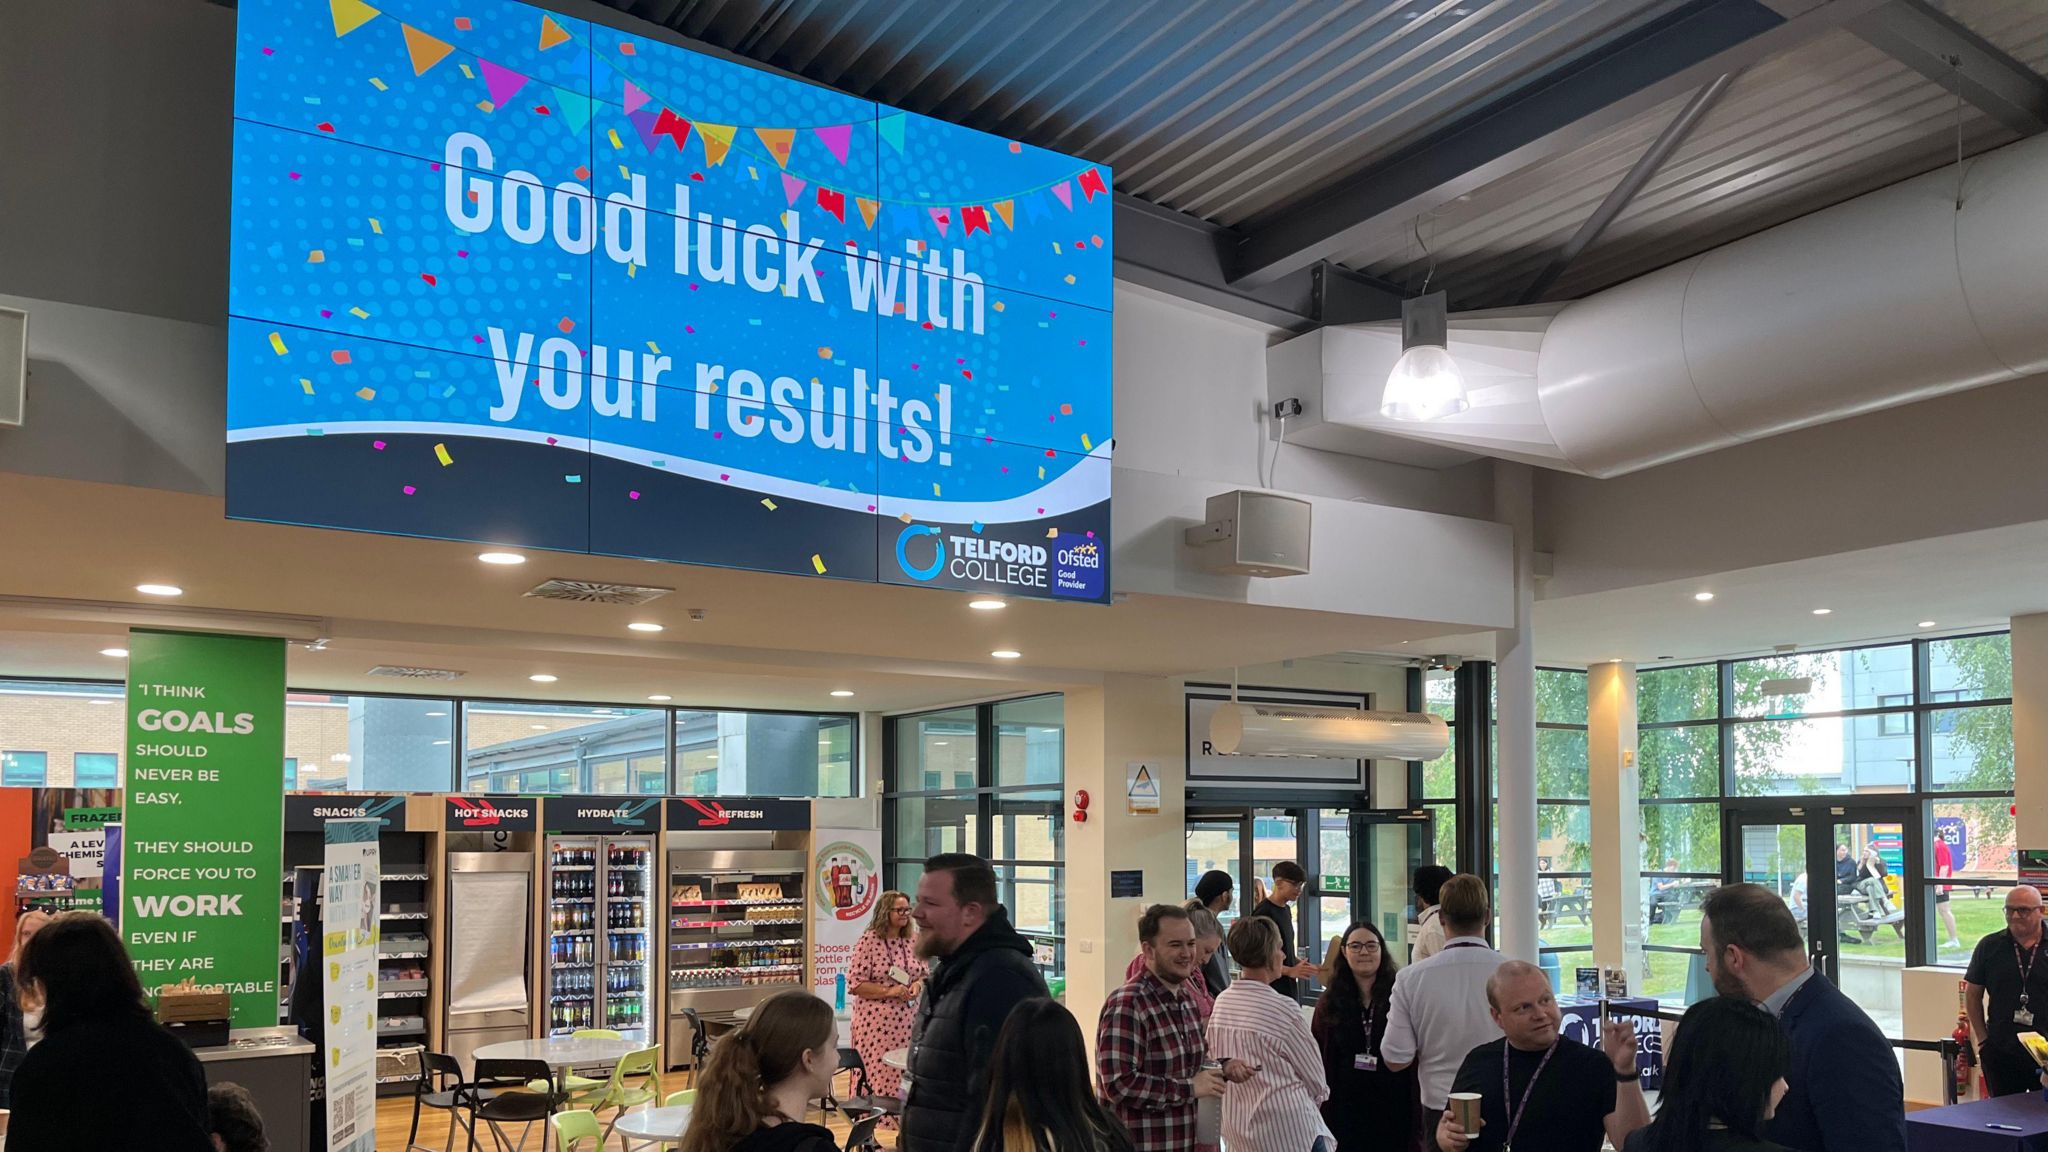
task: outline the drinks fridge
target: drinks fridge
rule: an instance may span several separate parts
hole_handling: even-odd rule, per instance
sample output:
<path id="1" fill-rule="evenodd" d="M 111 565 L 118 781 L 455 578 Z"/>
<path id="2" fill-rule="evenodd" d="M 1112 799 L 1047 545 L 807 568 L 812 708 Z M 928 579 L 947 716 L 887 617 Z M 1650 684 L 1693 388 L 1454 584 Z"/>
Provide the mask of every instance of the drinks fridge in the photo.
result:
<path id="1" fill-rule="evenodd" d="M 545 1021 L 547 1035 L 566 1035 L 582 1029 L 612 1029 L 634 1039 L 646 1040 L 653 1032 L 655 988 L 649 974 L 655 971 L 652 941 L 658 939 L 652 892 L 654 844 L 652 836 L 554 835 L 547 839 L 548 942 L 544 959 L 547 966 Z"/>
<path id="2" fill-rule="evenodd" d="M 667 906 L 669 921 L 668 971 L 671 1051 L 687 1053 L 690 1036 L 684 1010 L 693 1008 L 716 1018 L 781 991 L 806 987 L 807 921 L 806 893 L 807 851 L 673 850 L 668 853 Z M 671 842 L 688 839 L 671 834 Z"/>

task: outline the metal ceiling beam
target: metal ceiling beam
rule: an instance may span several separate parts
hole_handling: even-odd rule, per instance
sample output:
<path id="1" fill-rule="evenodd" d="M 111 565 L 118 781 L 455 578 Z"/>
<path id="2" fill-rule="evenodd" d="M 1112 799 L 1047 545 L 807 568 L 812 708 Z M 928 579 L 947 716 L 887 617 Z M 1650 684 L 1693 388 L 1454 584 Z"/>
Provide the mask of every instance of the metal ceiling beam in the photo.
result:
<path id="1" fill-rule="evenodd" d="M 2024 137 L 2048 129 L 2048 79 L 1922 0 L 1893 0 L 1848 26 L 1857 36 L 1944 87 L 1960 86 L 1963 100 Z"/>
<path id="2" fill-rule="evenodd" d="M 1734 76 L 1726 72 L 1701 88 L 1669 123 L 1624 176 L 1525 291 L 1519 303 L 1526 305 L 1537 302 L 1564 272 L 1615 221 L 1666 162 L 1728 88 Z"/>
<path id="3" fill-rule="evenodd" d="M 1117 192 L 1114 201 L 1114 261 L 1116 278 L 1293 332 L 1324 325 L 1396 318 L 1403 292 L 1397 287 L 1334 265 L 1319 264 L 1257 286 L 1231 285 L 1225 275 L 1225 258 L 1240 240 L 1235 231 Z"/>
<path id="4" fill-rule="evenodd" d="M 1718 77 L 1785 51 L 1875 11 L 1885 0 L 1833 0 L 1789 20 L 1754 0 L 1696 0 L 1675 13 L 1532 85 L 1285 214 L 1284 219 L 1247 236 L 1232 255 L 1230 281 L 1236 287 L 1263 283 L 1333 257 L 1501 177 L 1583 145 L 1640 113 L 1696 90 Z"/>

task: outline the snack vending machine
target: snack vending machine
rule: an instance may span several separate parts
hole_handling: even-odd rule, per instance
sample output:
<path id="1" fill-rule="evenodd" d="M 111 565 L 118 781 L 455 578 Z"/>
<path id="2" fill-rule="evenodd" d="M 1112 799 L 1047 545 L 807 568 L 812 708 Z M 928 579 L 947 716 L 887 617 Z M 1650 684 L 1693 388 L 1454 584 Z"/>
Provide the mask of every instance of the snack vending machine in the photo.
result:
<path id="1" fill-rule="evenodd" d="M 653 900 L 658 801 L 572 796 L 546 798 L 543 815 L 549 831 L 544 854 L 547 870 L 543 888 L 548 895 L 545 997 L 542 1019 L 546 1035 L 566 1035 L 582 1029 L 611 1029 L 638 1041 L 655 1035 L 656 1009 L 655 954 L 658 922 Z M 646 827 L 646 834 L 618 834 L 615 829 Z"/>

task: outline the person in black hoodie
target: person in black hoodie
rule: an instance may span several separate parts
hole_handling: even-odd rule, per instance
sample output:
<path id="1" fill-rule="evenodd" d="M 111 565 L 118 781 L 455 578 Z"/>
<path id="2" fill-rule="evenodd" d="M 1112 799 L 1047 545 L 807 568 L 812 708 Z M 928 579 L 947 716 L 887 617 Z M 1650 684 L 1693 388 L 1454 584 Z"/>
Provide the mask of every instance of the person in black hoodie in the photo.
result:
<path id="1" fill-rule="evenodd" d="M 998 902 L 995 875 L 986 861 L 972 854 L 948 853 L 931 857 L 919 882 L 912 916 L 918 927 L 919 955 L 940 961 L 929 978 L 913 1036 L 910 1086 L 897 1143 L 898 1152 L 966 1152 L 973 1142 L 986 1092 L 986 1074 L 998 1035 L 1011 1012 L 1021 1001 L 1049 993 L 1033 962 L 1031 944 L 1012 927 L 1006 909 Z"/>
<path id="2" fill-rule="evenodd" d="M 214 1152 L 208 1121 L 207 1086 L 200 1063 L 185 1044 L 154 1022 L 130 958 L 113 927 L 98 914 L 80 911 L 56 916 L 33 937 L 19 959 L 21 985 L 38 992 L 44 1004 L 44 1041 L 30 1050 L 15 1073 L 8 1143 L 22 1149 L 150 1149 L 154 1152 Z"/>
<path id="3" fill-rule="evenodd" d="M 837 1028 L 831 1004 L 805 991 L 787 991 L 764 1000 L 741 1027 L 720 1039 L 707 1059 L 686 1130 L 681 1138 L 681 1152 L 835 1152 L 837 1145 L 829 1129 L 802 1121 L 811 1101 L 829 1095 L 838 1065 Z"/>

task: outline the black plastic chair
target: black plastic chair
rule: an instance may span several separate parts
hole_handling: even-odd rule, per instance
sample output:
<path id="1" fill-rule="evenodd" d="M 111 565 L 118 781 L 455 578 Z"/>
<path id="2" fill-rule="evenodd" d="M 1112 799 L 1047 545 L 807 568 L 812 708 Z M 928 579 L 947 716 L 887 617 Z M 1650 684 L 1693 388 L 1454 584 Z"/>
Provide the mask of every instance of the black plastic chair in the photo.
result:
<path id="1" fill-rule="evenodd" d="M 521 1123 L 527 1125 L 516 1148 L 523 1149 L 533 1123 L 543 1122 L 559 1108 L 565 1094 L 551 1087 L 544 1091 L 527 1090 L 535 1083 L 551 1085 L 555 1083 L 553 1069 L 542 1060 L 477 1060 L 474 1080 L 456 1089 L 462 1105 L 469 1113 L 469 1151 L 477 1150 L 476 1129 L 479 1120 L 490 1125 L 496 1148 L 503 1149 L 508 1145 L 500 1125 L 504 1123 Z"/>
<path id="2" fill-rule="evenodd" d="M 843 1146 L 845 1152 L 873 1152 L 881 1147 L 875 1136 L 880 1120 L 880 1116 L 870 1116 L 861 1120 L 852 1127 Z"/>
<path id="3" fill-rule="evenodd" d="M 840 1071 L 851 1074 L 850 1086 L 854 1094 L 830 1102 L 852 1121 L 858 1122 L 870 1117 L 900 1114 L 902 1102 L 892 1098 L 875 1095 L 863 1061 L 857 1049 L 850 1047 L 838 1048 Z"/>
<path id="4" fill-rule="evenodd" d="M 449 1130 L 444 1152 L 452 1152 L 453 1136 L 459 1118 L 460 1092 L 463 1087 L 461 1067 L 454 1058 L 446 1054 L 423 1051 L 420 1056 L 420 1074 L 415 1083 L 415 1096 L 411 1127 L 406 1145 L 407 1152 L 422 1148 L 416 1143 L 423 1106 L 449 1112 Z"/>
<path id="5" fill-rule="evenodd" d="M 690 1057 L 688 1072 L 690 1086 L 695 1086 L 700 1072 L 707 1057 L 711 1047 L 704 1023 L 697 1009 L 687 1008 L 682 1012 L 691 1027 L 692 1033 L 689 1049 Z"/>

